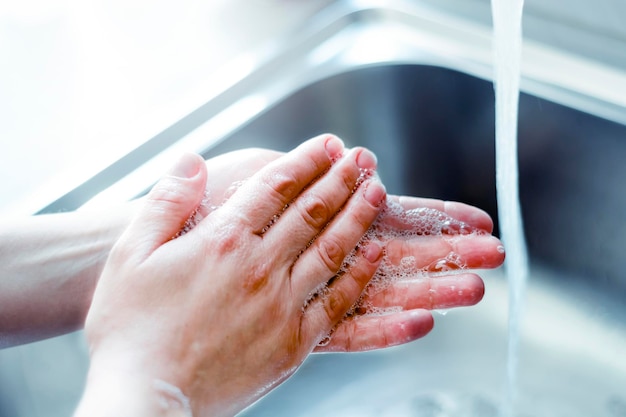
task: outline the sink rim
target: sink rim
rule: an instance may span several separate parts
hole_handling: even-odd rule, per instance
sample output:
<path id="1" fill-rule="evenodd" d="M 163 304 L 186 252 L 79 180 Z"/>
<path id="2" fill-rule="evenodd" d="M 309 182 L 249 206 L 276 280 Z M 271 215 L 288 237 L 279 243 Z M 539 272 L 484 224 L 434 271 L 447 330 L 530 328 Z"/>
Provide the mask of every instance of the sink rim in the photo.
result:
<path id="1" fill-rule="evenodd" d="M 290 39 L 279 40 L 265 49 L 242 57 L 225 67 L 224 78 L 217 77 L 214 82 L 224 86 L 203 105 L 97 174 L 43 207 L 37 214 L 78 209 L 82 206 L 100 206 L 131 200 L 148 189 L 176 157 L 185 150 L 203 153 L 220 142 L 232 132 L 290 94 L 312 83 L 337 74 L 369 66 L 408 64 L 441 66 L 491 81 L 492 69 L 491 28 L 443 13 L 427 6 L 404 0 L 379 1 L 345 0 L 333 4 L 322 11 Z M 620 97 L 617 92 L 626 90 L 626 73 L 525 40 L 521 85 L 522 91 L 610 120 L 626 125 L 626 97 Z M 371 48 L 371 39 L 379 39 L 379 48 Z M 605 83 L 590 83 L 589 79 L 603 79 Z M 230 69 L 242 75 L 234 80 Z M 357 49 L 364 41 L 370 47 Z"/>

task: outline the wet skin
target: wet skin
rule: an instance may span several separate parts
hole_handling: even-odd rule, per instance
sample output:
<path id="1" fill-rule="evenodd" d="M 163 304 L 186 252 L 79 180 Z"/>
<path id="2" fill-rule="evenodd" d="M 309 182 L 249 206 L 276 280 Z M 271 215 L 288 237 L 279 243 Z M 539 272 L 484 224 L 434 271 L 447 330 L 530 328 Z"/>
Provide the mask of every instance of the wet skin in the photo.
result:
<path id="1" fill-rule="evenodd" d="M 312 350 L 354 351 L 391 346 L 423 337 L 434 324 L 428 308 L 473 304 L 482 298 L 483 282 L 471 273 L 408 285 L 409 291 L 393 286 L 373 297 L 373 303 L 403 305 L 404 311 L 382 316 L 369 316 L 354 320 L 344 320 L 345 314 L 358 299 L 381 261 L 383 248 L 374 242 L 360 246 L 353 266 L 337 278 L 336 272 L 378 215 L 386 197 L 383 185 L 373 176 L 354 190 L 362 169 L 375 170 L 375 157 L 365 149 L 346 150 L 332 135 L 312 139 L 286 155 L 266 155 L 263 165 L 238 189 L 188 233 L 172 240 L 201 202 L 207 182 L 207 168 L 200 158 L 189 155 L 155 186 L 112 251 L 96 289 L 85 327 L 92 359 L 87 388 L 76 416 L 106 414 L 123 408 L 138 415 L 185 415 L 183 406 L 161 404 L 163 394 L 150 389 L 157 380 L 177 388 L 187 398 L 194 415 L 233 415 L 290 376 Z M 438 207 L 490 233 L 492 221 L 482 212 L 469 206 L 403 197 L 401 204 L 407 208 L 421 203 Z M 471 266 L 490 267 L 503 262 L 495 240 L 468 239 L 466 256 Z M 408 247 L 419 264 L 430 260 L 433 255 L 422 256 L 424 245 Z M 334 328 L 332 342 L 322 347 L 317 344 Z M 453 284 L 467 289 L 462 297 L 450 290 Z M 312 296 L 323 284 L 328 288 L 318 296 Z M 214 190 L 227 190 L 228 186 L 216 185 Z"/>

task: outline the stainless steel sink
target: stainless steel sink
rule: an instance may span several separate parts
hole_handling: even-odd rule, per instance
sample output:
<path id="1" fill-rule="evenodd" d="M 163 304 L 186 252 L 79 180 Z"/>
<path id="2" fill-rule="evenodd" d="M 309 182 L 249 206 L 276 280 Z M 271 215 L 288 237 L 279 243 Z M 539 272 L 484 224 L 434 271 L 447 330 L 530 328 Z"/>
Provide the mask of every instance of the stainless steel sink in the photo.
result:
<path id="1" fill-rule="evenodd" d="M 289 150 L 308 137 L 324 132 L 335 132 L 351 146 L 363 144 L 378 154 L 381 175 L 390 192 L 464 201 L 486 209 L 495 219 L 494 118 L 489 29 L 441 15 L 414 2 L 390 1 L 387 6 L 368 6 L 366 1 L 339 2 L 312 20 L 296 37 L 278 45 L 245 76 L 226 86 L 200 108 L 71 193 L 50 204 L 44 211 L 76 208 L 86 202 L 131 198 L 146 189 L 171 161 L 181 147 L 195 149 L 207 157 L 249 146 Z M 531 44 L 526 46 L 520 109 L 520 183 L 523 214 L 532 263 L 522 328 L 516 416 L 533 417 L 626 416 L 626 260 L 624 250 L 626 235 L 626 115 L 623 94 L 616 94 L 626 75 Z M 312 355 L 291 379 L 242 414 L 248 416 L 501 416 L 506 389 L 507 283 L 502 270 L 485 272 L 486 297 L 478 306 L 437 314 L 435 330 L 424 340 L 375 353 Z M 79 396 L 86 366 L 86 353 L 78 334 L 0 353 L 0 415 L 26 415 L 16 412 L 27 401 L 42 403 L 27 415 L 67 415 Z"/>
<path id="2" fill-rule="evenodd" d="M 626 227 L 622 213 L 626 210 L 626 195 L 618 191 L 626 177 L 626 127 L 533 96 L 522 95 L 520 106 L 520 164 L 521 198 L 532 265 L 520 357 L 519 416 L 612 416 L 626 405 L 626 319 L 623 243 Z M 419 65 L 384 65 L 350 71 L 316 82 L 294 93 L 205 153 L 207 157 L 242 147 L 259 146 L 288 150 L 304 139 L 328 130 L 339 134 L 350 145 L 366 145 L 378 154 L 381 175 L 390 192 L 464 201 L 483 208 L 496 218 L 494 172 L 494 107 L 492 84 L 475 77 L 442 67 Z M 250 409 L 247 415 L 428 416 L 497 416 L 506 384 L 507 298 L 505 279 L 500 271 L 487 274 L 487 297 L 479 306 L 439 316 L 435 331 L 424 340 L 387 351 L 353 355 L 324 355 L 312 357 L 288 383 Z"/>
<path id="3" fill-rule="evenodd" d="M 258 146 L 288 151 L 305 139 L 327 131 L 338 134 L 350 146 L 359 145 L 369 147 L 379 156 L 381 175 L 390 192 L 469 202 L 486 210 L 496 219 L 494 136 L 494 101 L 491 83 L 457 71 L 435 66 L 388 64 L 349 71 L 312 84 L 291 95 L 204 153 L 207 158 L 235 149 Z M 617 288 L 626 296 L 626 259 L 621 241 L 626 234 L 626 193 L 620 192 L 626 176 L 626 127 L 524 93 L 520 100 L 519 144 L 521 204 L 532 257 L 567 272 L 596 277 L 593 285 Z"/>

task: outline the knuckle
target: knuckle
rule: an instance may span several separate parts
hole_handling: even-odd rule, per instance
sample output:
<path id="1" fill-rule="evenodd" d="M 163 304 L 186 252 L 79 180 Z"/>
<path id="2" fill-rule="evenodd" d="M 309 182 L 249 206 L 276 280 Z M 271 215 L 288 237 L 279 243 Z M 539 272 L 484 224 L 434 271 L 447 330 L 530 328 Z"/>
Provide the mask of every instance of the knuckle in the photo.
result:
<path id="1" fill-rule="evenodd" d="M 211 238 L 211 246 L 210 250 L 218 257 L 225 256 L 234 253 L 243 246 L 242 241 L 243 237 L 241 231 L 236 226 L 236 225 L 228 223 L 216 228 L 214 235 Z"/>
<path id="2" fill-rule="evenodd" d="M 350 270 L 350 275 L 353 281 L 360 291 L 364 289 L 373 276 L 377 268 L 373 268 L 369 263 L 367 265 L 362 262 L 357 262 Z"/>
<path id="3" fill-rule="evenodd" d="M 346 312 L 350 307 L 352 303 L 347 293 L 338 288 L 335 288 L 328 293 L 324 300 L 324 309 L 331 323 L 334 323 L 343 317 Z"/>
<path id="4" fill-rule="evenodd" d="M 347 195 L 352 194 L 355 190 L 360 173 L 357 169 L 353 169 L 350 166 L 348 171 L 344 171 L 341 176 L 341 183 L 343 188 L 343 192 Z"/>
<path id="5" fill-rule="evenodd" d="M 333 238 L 327 238 L 329 237 L 319 240 L 318 249 L 319 257 L 330 272 L 334 274 L 338 272 L 342 265 L 346 256 L 346 252 L 339 242 Z"/>
<path id="6" fill-rule="evenodd" d="M 390 346 L 389 329 L 386 325 L 386 322 L 383 320 L 379 320 L 377 324 L 378 331 L 377 332 L 380 338 L 379 343 L 382 346 Z"/>
<path id="7" fill-rule="evenodd" d="M 274 170 L 267 175 L 264 179 L 264 182 L 269 189 L 271 194 L 276 198 L 282 200 L 288 200 L 299 192 L 299 185 L 298 181 L 293 173 L 285 172 L 281 170 Z"/>
<path id="8" fill-rule="evenodd" d="M 349 221 L 363 229 L 366 229 L 370 227 L 380 213 L 380 208 L 372 206 L 363 196 L 362 194 L 357 198 L 356 192 L 351 198 L 351 205 L 346 211 L 349 217 Z"/>
<path id="9" fill-rule="evenodd" d="M 246 277 L 243 282 L 243 286 L 246 291 L 253 294 L 258 292 L 267 285 L 268 282 L 270 281 L 271 269 L 268 263 L 262 262 L 250 271 L 250 273 Z"/>
<path id="10" fill-rule="evenodd" d="M 321 229 L 329 220 L 331 211 L 329 206 L 321 197 L 310 196 L 304 199 L 303 206 L 300 211 L 302 218 L 307 224 L 315 229 Z"/>
<path id="11" fill-rule="evenodd" d="M 154 186 L 152 190 L 148 193 L 147 198 L 148 200 L 162 204 L 169 204 L 176 205 L 185 201 L 185 196 L 180 187 L 176 186 L 174 179 L 165 177 Z"/>
<path id="12" fill-rule="evenodd" d="M 358 332 L 358 327 L 359 325 L 357 321 L 351 320 L 349 325 L 348 328 L 346 340 L 345 345 L 345 350 L 348 352 L 352 351 L 353 347 L 353 345 L 357 344 Z"/>
<path id="13" fill-rule="evenodd" d="M 428 289 L 427 293 L 428 295 L 427 304 L 426 308 L 431 309 L 431 310 L 435 308 L 436 304 L 435 294 L 436 292 L 435 288 L 433 286 L 433 281 L 430 279 L 428 279 Z"/>

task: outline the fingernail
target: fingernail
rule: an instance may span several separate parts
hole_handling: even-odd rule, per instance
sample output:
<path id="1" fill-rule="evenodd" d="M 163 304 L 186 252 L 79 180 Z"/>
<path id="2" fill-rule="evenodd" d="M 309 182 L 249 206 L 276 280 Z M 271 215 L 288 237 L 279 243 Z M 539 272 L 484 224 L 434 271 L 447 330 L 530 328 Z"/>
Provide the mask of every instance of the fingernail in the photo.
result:
<path id="1" fill-rule="evenodd" d="M 365 247 L 363 252 L 364 256 L 370 263 L 374 263 L 378 261 L 381 257 L 383 252 L 381 248 L 377 243 L 373 242 L 369 242 L 366 247 Z"/>
<path id="2" fill-rule="evenodd" d="M 386 190 L 384 186 L 380 181 L 376 180 L 371 180 L 366 186 L 364 193 L 364 198 L 371 204 L 376 207 L 378 207 L 382 204 L 386 197 Z"/>
<path id="3" fill-rule="evenodd" d="M 374 153 L 364 148 L 357 156 L 356 161 L 357 165 L 363 169 L 375 169 L 377 165 L 377 159 Z"/>
<path id="4" fill-rule="evenodd" d="M 168 173 L 171 176 L 185 179 L 188 178 L 192 178 L 198 173 L 199 169 L 199 159 L 198 155 L 191 153 L 184 153 L 180 158 L 174 166 L 170 170 Z"/>
<path id="5" fill-rule="evenodd" d="M 326 151 L 330 159 L 334 159 L 340 156 L 344 148 L 344 144 L 340 139 L 335 136 L 330 136 L 327 140 L 325 144 Z"/>

